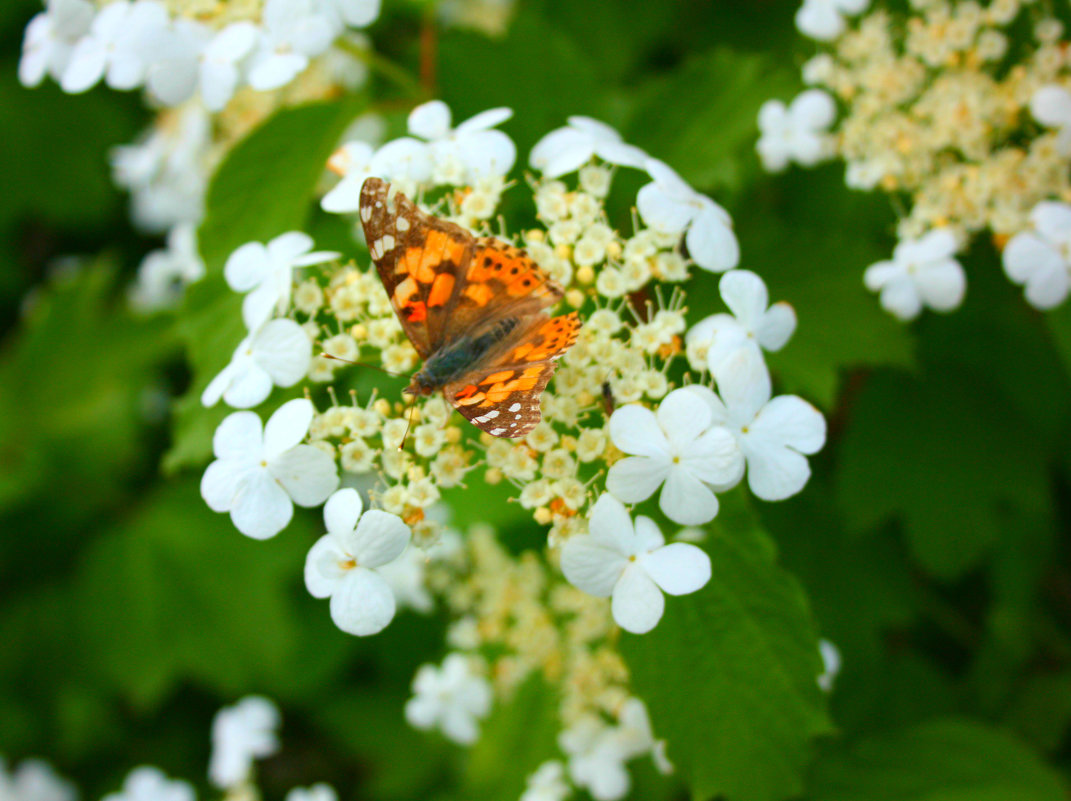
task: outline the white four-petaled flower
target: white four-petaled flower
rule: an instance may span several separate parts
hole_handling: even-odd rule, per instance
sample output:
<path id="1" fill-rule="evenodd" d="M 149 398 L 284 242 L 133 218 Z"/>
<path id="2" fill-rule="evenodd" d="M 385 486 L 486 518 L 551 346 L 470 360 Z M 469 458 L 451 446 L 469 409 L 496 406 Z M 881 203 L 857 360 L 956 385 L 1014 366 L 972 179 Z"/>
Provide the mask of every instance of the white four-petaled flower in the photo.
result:
<path id="1" fill-rule="evenodd" d="M 1020 232 L 1009 240 L 1003 252 L 1003 262 L 1006 273 L 1012 281 L 1025 286 L 1025 298 L 1039 309 L 1050 309 L 1063 302 L 1071 288 L 1071 205 L 1052 201 L 1044 201 L 1037 204 L 1030 214 L 1035 230 Z"/>
<path id="2" fill-rule="evenodd" d="M 797 12 L 795 19 L 797 27 L 803 34 L 820 41 L 831 41 L 842 34 L 846 26 L 844 16 L 858 14 L 866 9 L 870 0 L 804 0 L 803 4 Z"/>
<path id="3" fill-rule="evenodd" d="M 415 107 L 408 117 L 408 133 L 428 141 L 437 183 L 471 184 L 484 177 L 505 175 L 513 166 L 516 156 L 516 150 L 511 138 L 494 127 L 511 118 L 513 111 L 504 107 L 486 110 L 461 123 L 455 128 L 451 128 L 452 113 L 445 102 L 434 100 Z"/>
<path id="4" fill-rule="evenodd" d="M 718 395 L 704 386 L 694 385 L 683 388 L 709 404 L 714 425 L 723 427 L 735 438 L 741 462 L 746 461 L 748 484 L 752 492 L 762 500 L 773 501 L 782 500 L 799 492 L 809 479 L 810 469 L 806 456 L 818 452 L 825 444 L 826 424 L 820 412 L 798 396 L 777 396 L 771 400 L 771 384 L 768 371 L 760 355 L 742 348 L 723 362 L 714 374 L 718 388 Z"/>
<path id="5" fill-rule="evenodd" d="M 473 669 L 470 658 L 458 653 L 451 653 L 444 659 L 441 668 L 430 664 L 422 665 L 415 675 L 412 686 L 414 696 L 405 704 L 405 717 L 411 725 L 420 729 L 439 728 L 448 739 L 460 744 L 472 744 L 479 735 L 479 721 L 490 712 L 492 697 L 490 683 Z"/>
<path id="6" fill-rule="evenodd" d="M 711 564 L 707 554 L 694 545 L 678 542 L 667 545 L 657 525 L 647 517 L 639 516 L 634 524 L 622 503 L 611 495 L 605 493 L 595 503 L 589 516 L 589 534 L 571 536 L 562 548 L 561 567 L 565 576 L 574 586 L 596 597 L 611 597 L 612 618 L 625 630 L 638 634 L 649 631 L 659 622 L 664 610 L 663 591 L 673 595 L 689 594 L 703 587 L 711 577 Z"/>
<path id="7" fill-rule="evenodd" d="M 958 247 L 954 234 L 946 229 L 935 229 L 917 239 L 902 240 L 894 249 L 893 258 L 870 265 L 863 274 L 866 287 L 872 291 L 880 291 L 880 304 L 900 319 L 909 320 L 917 316 L 924 306 L 940 311 L 952 310 L 960 305 L 966 290 L 966 279 L 962 267 L 953 256 Z"/>
<path id="8" fill-rule="evenodd" d="M 312 238 L 301 232 L 293 231 L 279 235 L 265 245 L 259 242 L 247 242 L 230 254 L 224 267 L 224 275 L 231 288 L 238 292 L 249 292 L 243 303 L 243 318 L 248 329 L 254 332 L 275 313 L 284 313 L 288 307 L 292 288 L 294 268 L 326 262 L 338 257 L 334 252 L 309 252 L 314 244 Z"/>
<path id="9" fill-rule="evenodd" d="M 650 227 L 660 232 L 670 234 L 686 234 L 685 239 L 689 254 L 698 266 L 718 273 L 735 267 L 739 261 L 739 247 L 728 212 L 713 200 L 695 191 L 670 167 L 657 159 L 649 158 L 645 161 L 645 169 L 654 181 L 640 188 L 637 197 L 637 208 L 644 222 Z"/>
<path id="10" fill-rule="evenodd" d="M 49 75 L 56 81 L 61 79 L 70 60 L 71 53 L 78 40 L 87 33 L 94 18 L 95 7 L 86 0 L 48 0 L 46 10 L 33 17 L 25 30 L 18 72 L 19 80 L 26 87 L 36 87 Z"/>
<path id="11" fill-rule="evenodd" d="M 767 288 L 761 278 L 753 272 L 738 269 L 725 273 L 719 283 L 720 294 L 731 314 L 719 313 L 705 318 L 690 329 L 685 339 L 691 362 L 694 353 L 702 356 L 702 363 L 692 363 L 696 369 L 706 368 L 712 372 L 719 368 L 722 362 L 740 348 L 749 348 L 757 352 L 763 351 L 776 352 L 784 346 L 795 330 L 797 322 L 795 311 L 788 303 L 782 301 L 769 306 Z"/>
<path id="12" fill-rule="evenodd" d="M 834 142 L 828 131 L 835 117 L 836 108 L 832 98 L 825 90 L 811 89 L 800 93 L 787 107 L 783 102 L 773 99 L 766 101 L 759 110 L 758 119 L 760 134 L 756 147 L 765 168 L 772 172 L 782 171 L 792 160 L 803 166 L 811 166 L 833 155 Z"/>
<path id="13" fill-rule="evenodd" d="M 131 771 L 124 781 L 122 791 L 104 796 L 103 801 L 194 801 L 195 796 L 194 788 L 185 781 L 168 779 L 164 773 L 157 768 L 149 766 L 142 766 Z"/>
<path id="14" fill-rule="evenodd" d="M 408 546 L 411 534 L 409 527 L 396 515 L 380 510 L 370 510 L 362 514 L 363 505 L 357 490 L 346 488 L 335 492 L 324 506 L 324 517 L 327 533 L 314 544 L 307 556 L 304 575 L 307 589 L 315 598 L 330 598 L 330 614 L 335 624 L 345 632 L 360 636 L 378 633 L 390 623 L 396 611 L 396 601 L 390 586 L 377 569 L 397 559 Z"/>
<path id="15" fill-rule="evenodd" d="M 595 157 L 613 165 L 642 168 L 647 157 L 644 151 L 623 141 L 619 133 L 607 124 L 585 116 L 570 116 L 567 126 L 550 132 L 540 139 L 530 152 L 529 162 L 532 167 L 541 171 L 546 178 L 555 178 L 579 169 Z"/>
<path id="16" fill-rule="evenodd" d="M 249 780 L 254 760 L 270 756 L 278 750 L 279 744 L 276 732 L 280 723 L 280 716 L 277 708 L 269 699 L 258 696 L 247 696 L 234 705 L 220 710 L 215 716 L 212 726 L 212 751 L 209 764 L 209 778 L 215 786 L 224 789 L 235 787 Z"/>
<path id="17" fill-rule="evenodd" d="M 718 509 L 717 499 L 710 487 L 735 484 L 742 476 L 743 464 L 733 437 L 725 428 L 716 425 L 709 405 L 685 388 L 668 393 L 654 413 L 640 404 L 629 404 L 616 409 L 610 419 L 609 434 L 615 445 L 630 456 L 611 465 L 606 484 L 607 490 L 617 498 L 628 503 L 638 502 L 650 497 L 661 485 L 660 508 L 671 520 L 686 525 L 701 524 L 713 519 Z"/>
<path id="18" fill-rule="evenodd" d="M 91 88 L 103 78 L 112 89 L 125 90 L 136 88 L 144 83 L 157 46 L 168 30 L 169 16 L 166 7 L 154 0 L 139 0 L 132 4 L 124 0 L 118 0 L 100 9 L 93 20 L 88 33 L 74 46 L 61 80 L 62 89 L 69 93 L 81 93 Z"/>
<path id="19" fill-rule="evenodd" d="M 201 495 L 215 512 L 229 512 L 232 520 L 240 532 L 255 539 L 266 539 L 275 535 L 288 524 L 292 516 L 294 503 L 307 507 L 318 506 L 336 489 L 339 480 L 334 460 L 321 449 L 301 443 L 307 433 L 314 414 L 312 403 L 305 399 L 296 399 L 283 404 L 263 427 L 257 414 L 249 411 L 235 412 L 222 421 L 213 436 L 213 448 L 217 459 L 209 465 L 201 481 Z"/>
<path id="20" fill-rule="evenodd" d="M 249 335 L 238 345 L 229 364 L 208 384 L 200 398 L 204 406 L 214 406 L 221 398 L 233 408 L 249 408 L 257 405 L 267 398 L 273 386 L 291 387 L 307 374 L 312 358 L 312 346 L 308 336 L 299 324 L 291 319 L 272 319 Z"/>

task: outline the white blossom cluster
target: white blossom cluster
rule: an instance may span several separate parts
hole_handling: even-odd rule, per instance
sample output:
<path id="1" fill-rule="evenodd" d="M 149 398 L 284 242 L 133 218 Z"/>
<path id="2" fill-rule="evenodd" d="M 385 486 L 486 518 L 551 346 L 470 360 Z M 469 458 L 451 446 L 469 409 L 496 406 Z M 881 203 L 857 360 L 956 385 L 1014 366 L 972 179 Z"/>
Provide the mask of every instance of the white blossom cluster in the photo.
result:
<path id="1" fill-rule="evenodd" d="M 947 312 L 960 306 L 967 290 L 967 275 L 956 255 L 976 233 L 990 229 L 1010 280 L 1023 286 L 1027 302 L 1042 310 L 1063 304 L 1071 287 L 1071 255 L 1066 244 L 1071 237 L 1071 64 L 1061 22 L 1034 0 L 994 0 L 990 3 L 912 0 L 906 12 L 878 7 L 868 12 L 869 0 L 804 0 L 795 18 L 800 31 L 826 47 L 803 66 L 803 80 L 812 86 L 787 105 L 772 99 L 760 109 L 758 151 L 767 170 L 782 171 L 792 160 L 806 167 L 835 155 L 846 161 L 846 182 L 852 189 L 889 191 L 907 209 L 898 225 L 899 241 L 890 259 L 871 265 L 863 275 L 866 287 L 879 294 L 881 306 L 902 320 L 914 319 L 925 308 Z M 1032 36 L 1006 64 L 1013 26 L 1032 30 Z M 835 125 L 838 102 L 843 114 Z"/>

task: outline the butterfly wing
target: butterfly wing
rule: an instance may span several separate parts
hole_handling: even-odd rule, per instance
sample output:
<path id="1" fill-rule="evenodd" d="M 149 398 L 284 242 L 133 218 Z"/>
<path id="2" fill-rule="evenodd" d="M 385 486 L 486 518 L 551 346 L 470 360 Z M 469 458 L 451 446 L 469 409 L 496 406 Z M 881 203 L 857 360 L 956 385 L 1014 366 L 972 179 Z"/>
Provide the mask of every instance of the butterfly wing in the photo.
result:
<path id="1" fill-rule="evenodd" d="M 557 359 L 575 343 L 581 324 L 575 311 L 567 315 L 551 318 L 541 315 L 517 337 L 504 344 L 487 363 L 459 381 L 447 385 L 444 389 L 445 396 L 458 411 L 480 429 L 494 436 L 512 438 L 524 436 L 541 421 L 540 396 L 553 374 Z"/>
<path id="2" fill-rule="evenodd" d="M 425 213 L 388 183 L 378 178 L 368 178 L 362 186 L 360 202 L 360 215 L 368 246 L 379 275 L 404 330 L 423 361 L 442 345 L 454 301 L 476 246 L 473 235 L 459 226 Z"/>

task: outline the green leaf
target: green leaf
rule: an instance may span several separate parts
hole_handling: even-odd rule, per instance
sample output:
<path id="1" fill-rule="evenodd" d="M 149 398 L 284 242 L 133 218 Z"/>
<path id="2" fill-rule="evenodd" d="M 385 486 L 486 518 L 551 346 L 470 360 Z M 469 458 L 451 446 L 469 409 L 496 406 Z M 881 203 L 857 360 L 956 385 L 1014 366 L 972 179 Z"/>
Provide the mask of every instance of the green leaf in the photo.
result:
<path id="1" fill-rule="evenodd" d="M 836 493 L 850 529 L 868 530 L 894 517 L 902 521 L 914 556 L 930 571 L 944 579 L 958 576 L 978 563 L 1002 536 L 1015 536 L 1007 524 L 1015 517 L 1005 510 L 1007 504 L 1023 509 L 1045 508 L 1048 503 L 1046 467 L 1037 457 L 1042 444 L 1026 422 L 1010 412 L 1000 393 L 987 376 L 947 366 L 942 371 L 925 374 L 921 380 L 886 370 L 871 374 L 851 406 L 851 418 L 839 447 Z"/>
<path id="2" fill-rule="evenodd" d="M 211 456 L 211 435 L 226 409 L 205 410 L 200 404 L 200 396 L 210 380 L 222 369 L 245 334 L 240 312 L 242 296 L 230 290 L 221 276 L 226 259 L 238 246 L 253 241 L 265 242 L 285 232 L 304 229 L 312 208 L 311 204 L 327 160 L 345 128 L 361 109 L 354 101 L 312 104 L 280 111 L 235 146 L 216 173 L 208 190 L 205 219 L 199 231 L 199 244 L 209 276 L 189 289 L 180 316 L 179 333 L 187 347 L 194 378 L 189 390 L 176 406 L 172 432 L 173 444 L 163 463 L 168 472 L 202 464 Z"/>
<path id="3" fill-rule="evenodd" d="M 670 165 L 696 187 L 735 191 L 757 176 L 761 170 L 755 148 L 758 136 L 757 117 L 760 104 L 771 98 L 789 99 L 798 89 L 798 79 L 784 61 L 763 54 L 749 53 L 719 47 L 690 58 L 670 73 L 657 76 L 636 90 L 638 97 L 624 129 L 625 138 Z"/>
<path id="4" fill-rule="evenodd" d="M 802 774 L 810 757 L 812 737 L 830 730 L 824 698 L 815 681 L 822 668 L 817 648 L 817 635 L 807 602 L 796 580 L 776 566 L 773 544 L 749 514 L 733 506 L 741 502 L 728 495 L 703 547 L 711 557 L 713 576 L 701 592 L 667 599 L 665 615 L 653 632 L 640 636 L 624 635 L 621 644 L 637 695 L 647 703 L 655 735 L 668 739 L 670 757 L 697 800 L 722 794 L 736 801 L 776 801 L 802 789 Z"/>
<path id="5" fill-rule="evenodd" d="M 1067 789 L 1057 774 L 1039 760 L 1037 756 L 1012 736 L 977 722 L 950 719 L 929 722 L 872 736 L 833 751 L 816 763 L 809 799 L 813 801 L 1013 801 L 1063 801 L 1067 796 Z"/>
<path id="6" fill-rule="evenodd" d="M 101 682 L 139 707 L 155 706 L 181 680 L 194 679 L 233 696 L 283 676 L 294 677 L 309 669 L 298 667 L 312 656 L 324 658 L 320 650 L 301 647 L 301 621 L 291 597 L 291 589 L 300 579 L 301 563 L 312 534 L 299 516 L 284 533 L 268 542 L 253 541 L 237 533 L 227 516 L 212 513 L 200 498 L 196 480 L 166 485 L 151 495 L 126 524 L 97 539 L 85 557 L 76 583 L 73 605 L 86 654 Z"/>
<path id="7" fill-rule="evenodd" d="M 558 713 L 559 701 L 557 695 L 538 675 L 534 675 L 517 688 L 511 698 L 497 703 L 488 719 L 481 724 L 481 737 L 469 752 L 464 772 L 462 798 L 518 798 L 524 790 L 526 777 L 546 760 L 559 757 L 556 740 L 561 724 Z"/>

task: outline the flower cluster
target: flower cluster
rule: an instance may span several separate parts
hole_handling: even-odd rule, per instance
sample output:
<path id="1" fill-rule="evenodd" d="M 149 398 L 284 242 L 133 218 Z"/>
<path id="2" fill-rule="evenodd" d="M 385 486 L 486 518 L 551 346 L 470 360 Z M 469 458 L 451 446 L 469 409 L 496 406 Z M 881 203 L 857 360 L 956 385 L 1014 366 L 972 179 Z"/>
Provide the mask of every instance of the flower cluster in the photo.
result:
<path id="1" fill-rule="evenodd" d="M 891 260 L 872 266 L 865 277 L 868 288 L 881 294 L 881 305 L 901 319 L 913 319 L 924 307 L 945 311 L 959 306 L 965 294 L 967 276 L 954 255 L 972 236 L 989 229 L 999 249 L 1013 239 L 1019 243 L 1004 259 L 1010 280 L 1025 285 L 1027 301 L 1040 308 L 1050 308 L 1064 301 L 1071 278 L 1071 262 L 1057 245 L 1039 260 L 1023 256 L 1040 241 L 1052 244 L 1071 235 L 1063 215 L 1052 215 L 1052 209 L 1071 200 L 1071 68 L 1061 23 L 1030 0 L 994 0 L 989 3 L 912 0 L 905 15 L 879 8 L 855 19 L 869 3 L 844 0 L 805 0 L 796 19 L 800 31 L 829 45 L 803 66 L 803 80 L 812 86 L 787 108 L 774 100 L 761 110 L 759 150 L 768 169 L 779 170 L 791 159 L 805 165 L 833 152 L 847 163 L 846 182 L 851 188 L 889 192 L 905 210 L 897 228 L 900 242 Z M 1012 29 L 1032 31 L 1026 42 L 1012 46 Z M 843 114 L 831 135 L 835 98 Z"/>
<path id="2" fill-rule="evenodd" d="M 153 106 L 160 109 L 151 127 L 136 142 L 115 148 L 111 157 L 114 183 L 130 192 L 133 223 L 148 233 L 167 234 L 166 247 L 149 254 L 141 264 L 129 297 L 134 307 L 147 312 L 175 305 L 184 287 L 204 276 L 204 266 L 197 251 L 196 226 L 202 217 L 209 175 L 234 142 L 280 106 L 327 97 L 340 87 L 355 88 L 365 80 L 366 67 L 354 54 L 368 49 L 364 36 L 353 29 L 370 25 L 379 14 L 379 0 L 270 0 L 238 4 L 222 4 L 194 13 L 187 4 L 148 0 L 95 3 L 88 0 L 47 0 L 46 9 L 33 18 L 25 32 L 19 76 L 25 86 L 37 86 L 50 76 L 68 93 L 84 92 L 101 81 L 117 90 L 143 89 Z"/>
<path id="3" fill-rule="evenodd" d="M 560 691 L 562 763 L 550 763 L 531 777 L 530 794 L 575 786 L 600 799 L 620 798 L 628 789 L 627 762 L 646 753 L 668 769 L 615 644 L 617 627 L 641 635 L 663 618 L 666 597 L 698 592 L 712 577 L 710 558 L 693 542 L 667 541 L 659 518 L 681 526 L 706 524 L 718 514 L 718 495 L 744 481 L 758 498 L 777 501 L 801 491 L 809 476 L 808 457 L 824 445 L 825 420 L 797 396 L 775 396 L 763 353 L 784 347 L 796 327 L 796 314 L 786 303 L 771 303 L 761 277 L 737 267 L 741 254 L 727 211 L 599 121 L 577 116 L 535 145 L 528 163 L 543 174 L 528 177 L 538 224 L 523 226 L 515 240 L 562 287 L 565 305 L 579 309 L 585 322 L 541 399 L 542 421 L 522 439 L 498 439 L 463 422 L 442 398 L 399 400 L 336 390 L 357 358 L 404 375 L 418 360 L 373 266 L 337 262 L 331 254 L 310 253 L 312 241 L 295 232 L 238 248 L 227 261 L 224 274 L 233 289 L 247 293 L 242 312 L 250 333 L 203 397 L 244 408 L 264 401 L 273 388 L 308 379 L 307 398 L 285 402 L 261 432 L 259 416 L 249 411 L 234 412 L 220 427 L 201 491 L 214 510 L 229 511 L 240 531 L 254 537 L 273 536 L 288 522 L 293 505 L 324 505 L 325 535 L 311 547 L 305 566 L 305 584 L 313 596 L 330 599 L 331 617 L 342 630 L 362 636 L 380 632 L 403 603 L 425 612 L 438 600 L 450 612 L 449 656 L 418 671 L 405 717 L 416 727 L 437 730 L 458 743 L 472 743 L 489 708 L 535 674 Z M 512 112 L 495 108 L 453 127 L 448 107 L 437 100 L 413 109 L 405 136 L 374 148 L 362 142 L 346 142 L 330 159 L 340 179 L 321 201 L 329 212 L 357 216 L 361 184 L 370 175 L 389 179 L 428 211 L 487 235 L 516 156 L 512 141 L 497 128 Z M 443 526 L 439 504 L 456 488 L 474 482 L 511 485 L 517 501 L 547 533 L 547 549 L 510 556 L 486 528 L 460 535 Z M 686 282 L 694 267 L 722 273 L 720 288 L 727 310 L 687 326 Z M 640 170 L 650 178 L 638 192 L 630 235 L 614 227 L 605 206 L 617 169 Z M 634 515 L 628 506 L 651 502 L 650 515 Z"/>

